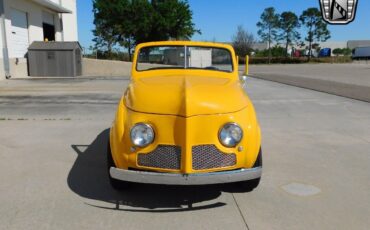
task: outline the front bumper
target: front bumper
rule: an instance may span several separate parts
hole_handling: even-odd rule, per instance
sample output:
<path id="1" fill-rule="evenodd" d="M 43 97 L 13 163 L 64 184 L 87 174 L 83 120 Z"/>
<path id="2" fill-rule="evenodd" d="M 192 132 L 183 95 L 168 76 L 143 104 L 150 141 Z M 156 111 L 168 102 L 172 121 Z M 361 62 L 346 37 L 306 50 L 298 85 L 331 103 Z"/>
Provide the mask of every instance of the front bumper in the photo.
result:
<path id="1" fill-rule="evenodd" d="M 188 174 L 164 173 L 150 172 L 142 171 L 126 170 L 110 167 L 110 173 L 111 177 L 115 179 L 130 182 L 152 184 L 177 185 L 202 185 L 219 184 L 230 183 L 255 179 L 261 177 L 262 173 L 262 167 L 258 167 L 249 169 L 241 169 L 229 171 L 218 172 L 210 173 Z"/>

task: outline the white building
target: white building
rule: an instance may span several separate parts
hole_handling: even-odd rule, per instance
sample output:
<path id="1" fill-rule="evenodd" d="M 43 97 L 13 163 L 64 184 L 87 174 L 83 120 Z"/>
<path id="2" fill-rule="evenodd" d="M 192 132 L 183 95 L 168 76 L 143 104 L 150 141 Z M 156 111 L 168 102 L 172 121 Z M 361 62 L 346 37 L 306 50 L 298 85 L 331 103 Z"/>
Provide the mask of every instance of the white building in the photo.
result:
<path id="1" fill-rule="evenodd" d="M 5 78 L 6 76 L 19 77 L 27 76 L 27 50 L 29 45 L 35 41 L 78 41 L 77 22 L 77 15 L 76 0 L 0 0 L 0 45 L 2 49 L 0 53 L 0 80 Z"/>

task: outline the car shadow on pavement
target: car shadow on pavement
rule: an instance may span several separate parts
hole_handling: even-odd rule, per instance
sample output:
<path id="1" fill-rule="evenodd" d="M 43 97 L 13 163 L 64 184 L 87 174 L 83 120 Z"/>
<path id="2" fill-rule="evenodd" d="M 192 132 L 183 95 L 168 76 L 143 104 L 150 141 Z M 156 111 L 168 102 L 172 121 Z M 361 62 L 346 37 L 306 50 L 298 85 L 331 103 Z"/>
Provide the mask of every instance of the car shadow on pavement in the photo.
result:
<path id="1" fill-rule="evenodd" d="M 77 194 L 85 198 L 109 203 L 114 205 L 103 206 L 88 204 L 88 205 L 101 208 L 137 212 L 173 212 L 186 211 L 215 208 L 224 206 L 227 204 L 217 201 L 212 203 L 212 201 L 217 199 L 223 192 L 239 192 L 237 186 L 233 185 L 192 186 L 173 186 L 155 185 L 135 184 L 127 190 L 117 191 L 110 187 L 106 165 L 106 148 L 109 135 L 109 129 L 106 129 L 98 135 L 94 141 L 89 145 L 71 145 L 72 149 L 78 154 L 77 158 L 68 175 L 67 182 L 70 189 Z M 202 202 L 206 202 L 206 204 L 198 204 Z"/>

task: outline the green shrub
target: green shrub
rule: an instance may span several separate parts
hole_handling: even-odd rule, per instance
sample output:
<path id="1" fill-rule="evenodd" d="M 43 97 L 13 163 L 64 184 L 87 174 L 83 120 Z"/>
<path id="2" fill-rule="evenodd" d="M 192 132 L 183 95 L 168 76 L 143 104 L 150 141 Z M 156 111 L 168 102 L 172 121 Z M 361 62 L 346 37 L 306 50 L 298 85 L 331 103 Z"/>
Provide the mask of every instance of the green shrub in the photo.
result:
<path id="1" fill-rule="evenodd" d="M 286 52 L 285 48 L 281 47 L 272 47 L 271 50 L 271 56 L 274 57 L 281 57 L 285 56 Z M 267 48 L 266 50 L 258 51 L 256 51 L 255 57 L 267 57 L 269 56 L 269 52 Z"/>

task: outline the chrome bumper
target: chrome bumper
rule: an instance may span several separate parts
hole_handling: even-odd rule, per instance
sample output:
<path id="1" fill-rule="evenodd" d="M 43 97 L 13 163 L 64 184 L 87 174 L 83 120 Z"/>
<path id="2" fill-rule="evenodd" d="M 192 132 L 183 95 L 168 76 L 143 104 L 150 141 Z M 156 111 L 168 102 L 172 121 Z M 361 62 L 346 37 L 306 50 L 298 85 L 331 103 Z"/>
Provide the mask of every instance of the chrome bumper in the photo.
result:
<path id="1" fill-rule="evenodd" d="M 165 173 L 147 172 L 143 171 L 125 170 L 112 167 L 110 169 L 110 174 L 112 178 L 119 180 L 138 183 L 154 184 L 175 185 L 200 185 L 219 184 L 228 183 L 251 180 L 261 177 L 262 173 L 262 167 L 258 167 L 249 169 L 243 169 L 228 171 L 210 173 L 188 174 Z"/>

